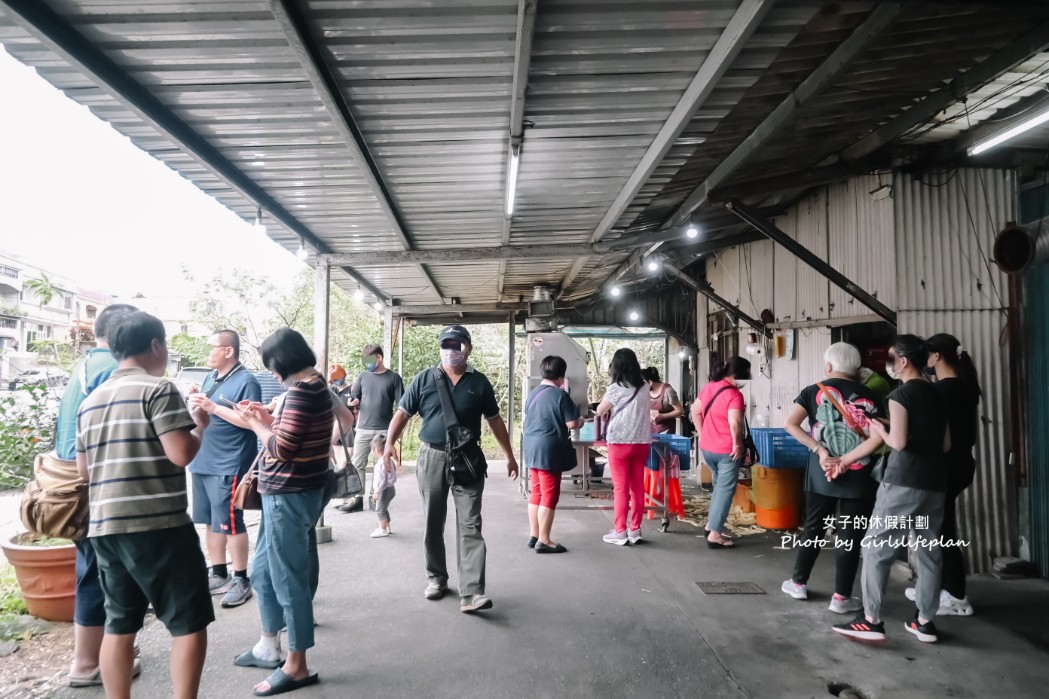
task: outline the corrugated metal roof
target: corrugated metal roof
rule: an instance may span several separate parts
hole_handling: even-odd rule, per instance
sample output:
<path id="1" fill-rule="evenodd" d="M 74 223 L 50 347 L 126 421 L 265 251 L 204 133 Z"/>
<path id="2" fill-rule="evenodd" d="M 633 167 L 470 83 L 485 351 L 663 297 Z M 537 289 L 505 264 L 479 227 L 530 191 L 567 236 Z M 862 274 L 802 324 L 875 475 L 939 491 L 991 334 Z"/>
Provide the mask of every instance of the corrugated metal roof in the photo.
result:
<path id="1" fill-rule="evenodd" d="M 739 0 L 544 0 L 538 3 L 524 103 L 525 126 L 515 212 L 509 227 L 503 217 L 519 6 L 517 0 L 316 0 L 288 5 L 302 13 L 305 40 L 331 75 L 334 98 L 347 104 L 373 167 L 354 158 L 337 111 L 333 111 L 269 1 L 240 0 L 212 3 L 160 0 L 51 0 L 41 4 L 83 37 L 302 225 L 298 229 L 267 220 L 271 237 L 292 250 L 300 243 L 295 230 L 310 230 L 333 253 L 392 250 L 455 248 L 538 245 L 587 242 L 738 9 Z M 729 181 L 736 182 L 816 164 L 899 113 L 964 69 L 1049 17 L 1047 8 L 911 6 L 827 89 L 799 109 L 793 120 Z M 774 108 L 869 16 L 875 4 L 812 1 L 775 3 L 603 241 L 615 242 L 661 226 L 677 206 Z M 621 252 L 543 261 L 380 266 L 355 272 L 403 304 L 432 304 L 465 294 L 464 302 L 492 303 L 529 295 L 533 284 L 559 284 L 576 267 L 571 297 L 589 294 L 626 257 Z M 0 15 L 0 41 L 14 56 L 247 220 L 253 220 L 257 205 L 214 166 L 196 157 L 8 16 Z M 403 239 L 371 179 L 373 170 L 389 193 L 389 206 L 400 217 Z M 998 107 L 1035 89 L 1030 83 L 1001 94 Z M 1039 75 L 1040 55 L 1017 68 L 1019 75 Z M 357 286 L 348 273 L 336 272 L 336 281 L 349 289 Z M 1012 84 L 1007 74 L 979 94 Z M 974 122 L 991 116 L 989 107 L 970 116 Z"/>

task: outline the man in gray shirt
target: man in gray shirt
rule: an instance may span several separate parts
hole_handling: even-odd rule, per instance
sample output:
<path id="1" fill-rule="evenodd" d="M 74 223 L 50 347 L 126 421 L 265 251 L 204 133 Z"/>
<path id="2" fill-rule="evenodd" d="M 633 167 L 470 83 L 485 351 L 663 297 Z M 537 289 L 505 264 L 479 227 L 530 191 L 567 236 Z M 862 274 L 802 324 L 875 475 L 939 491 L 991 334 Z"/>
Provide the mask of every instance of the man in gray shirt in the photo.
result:
<path id="1" fill-rule="evenodd" d="M 366 485 L 366 469 L 371 449 L 370 444 L 374 435 L 385 431 L 391 422 L 394 410 L 404 391 L 401 376 L 385 367 L 383 349 L 380 345 L 370 344 L 362 349 L 362 358 L 366 370 L 359 375 L 351 391 L 349 405 L 358 407 L 359 414 L 353 446 L 352 462 L 359 475 L 362 485 Z M 336 509 L 342 512 L 362 511 L 367 500 L 364 493 L 350 499 Z"/>

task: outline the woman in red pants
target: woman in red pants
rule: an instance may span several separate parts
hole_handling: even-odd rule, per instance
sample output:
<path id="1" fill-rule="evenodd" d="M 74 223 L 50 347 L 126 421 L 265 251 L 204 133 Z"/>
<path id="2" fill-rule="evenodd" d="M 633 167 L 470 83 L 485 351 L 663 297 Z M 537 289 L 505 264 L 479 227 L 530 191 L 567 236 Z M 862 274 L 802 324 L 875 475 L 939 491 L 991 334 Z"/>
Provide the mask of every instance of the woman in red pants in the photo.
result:
<path id="1" fill-rule="evenodd" d="M 597 416 L 610 414 L 606 436 L 608 447 L 608 459 L 613 481 L 614 505 L 614 528 L 602 538 L 607 543 L 618 545 L 641 542 L 641 525 L 644 508 L 644 469 L 648 459 L 652 437 L 650 429 L 649 399 L 648 394 L 650 384 L 642 378 L 640 365 L 634 352 L 623 347 L 614 354 L 610 368 L 611 383 L 596 411 Z M 630 522 L 626 520 L 630 509 Z"/>

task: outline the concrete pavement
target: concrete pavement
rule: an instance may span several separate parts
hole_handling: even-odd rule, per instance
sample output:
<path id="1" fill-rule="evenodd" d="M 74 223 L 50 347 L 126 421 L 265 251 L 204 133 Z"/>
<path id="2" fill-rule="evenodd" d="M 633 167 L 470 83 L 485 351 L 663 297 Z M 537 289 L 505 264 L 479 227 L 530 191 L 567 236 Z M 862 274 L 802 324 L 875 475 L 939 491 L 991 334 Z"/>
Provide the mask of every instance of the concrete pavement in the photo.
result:
<path id="1" fill-rule="evenodd" d="M 394 535 L 383 540 L 367 538 L 375 525 L 374 513 L 327 514 L 336 540 L 321 547 L 321 586 L 316 605 L 317 645 L 309 654 L 311 670 L 320 673 L 321 685 L 294 693 L 296 697 L 729 697 L 826 697 L 833 683 L 853 685 L 867 697 L 1043 697 L 1049 673 L 1045 652 L 1049 647 L 1049 582 L 1037 580 L 1007 582 L 972 577 L 970 598 L 978 609 L 976 617 L 936 619 L 945 639 L 938 645 L 923 645 L 902 629 L 913 608 L 903 597 L 903 580 L 893 579 L 887 605 L 888 646 L 880 649 L 857 645 L 831 633 L 829 626 L 843 619 L 827 610 L 834 561 L 828 550 L 817 563 L 810 602 L 793 601 L 778 590 L 791 569 L 793 554 L 775 550 L 777 536 L 746 537 L 735 551 L 710 551 L 690 525 L 675 522 L 667 535 L 655 531 L 658 520 L 645 522 L 645 545 L 613 548 L 599 539 L 610 526 L 610 511 L 560 511 L 554 536 L 571 550 L 566 555 L 540 556 L 527 548 L 526 504 L 495 463 L 486 486 L 484 533 L 488 542 L 488 591 L 495 609 L 474 616 L 461 614 L 454 594 L 437 603 L 424 600 L 421 502 L 412 476 L 401 477 L 392 509 Z M 258 617 L 254 600 L 239 609 L 216 609 L 201 697 L 251 696 L 251 687 L 268 673 L 233 667 L 231 658 L 258 640 Z M 134 687 L 134 696 L 168 696 L 167 632 L 154 622 L 141 635 L 144 671 Z M 766 595 L 704 595 L 696 581 L 754 582 Z M 102 691 L 63 689 L 57 697 L 100 698 Z M 447 536 L 454 592 L 454 519 Z M 567 495 L 561 504 L 581 502 Z"/>

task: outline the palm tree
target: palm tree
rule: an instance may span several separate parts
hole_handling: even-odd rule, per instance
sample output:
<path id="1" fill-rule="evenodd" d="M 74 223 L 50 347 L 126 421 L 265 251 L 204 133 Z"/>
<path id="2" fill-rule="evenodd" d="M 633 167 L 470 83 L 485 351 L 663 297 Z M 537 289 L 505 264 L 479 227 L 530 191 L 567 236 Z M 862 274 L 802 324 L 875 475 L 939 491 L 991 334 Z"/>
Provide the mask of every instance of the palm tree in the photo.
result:
<path id="1" fill-rule="evenodd" d="M 50 305 L 55 296 L 59 293 L 58 287 L 54 285 L 45 273 L 41 273 L 42 280 L 30 280 L 25 282 L 25 286 L 32 290 L 39 301 L 39 307 L 42 308 L 46 305 Z"/>

